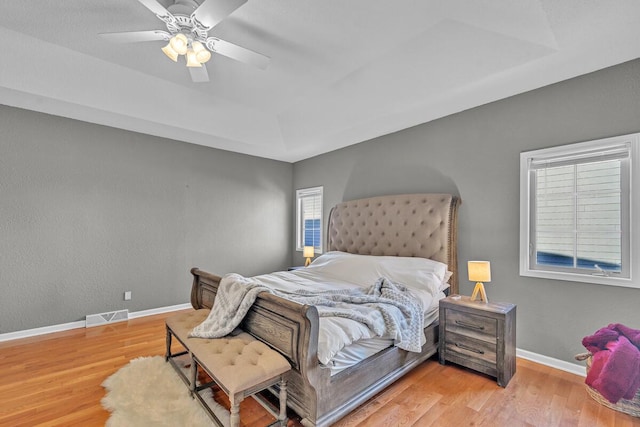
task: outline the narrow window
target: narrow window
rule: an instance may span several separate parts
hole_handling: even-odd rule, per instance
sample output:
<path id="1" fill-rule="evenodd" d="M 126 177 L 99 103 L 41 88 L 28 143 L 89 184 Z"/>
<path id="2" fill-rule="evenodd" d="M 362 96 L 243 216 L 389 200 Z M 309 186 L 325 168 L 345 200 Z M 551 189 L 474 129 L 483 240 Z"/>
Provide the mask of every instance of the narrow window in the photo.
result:
<path id="1" fill-rule="evenodd" d="M 296 190 L 296 250 L 302 250 L 304 246 L 313 246 L 316 253 L 322 253 L 322 221 L 323 199 L 323 187 L 315 187 L 311 188 Z"/>

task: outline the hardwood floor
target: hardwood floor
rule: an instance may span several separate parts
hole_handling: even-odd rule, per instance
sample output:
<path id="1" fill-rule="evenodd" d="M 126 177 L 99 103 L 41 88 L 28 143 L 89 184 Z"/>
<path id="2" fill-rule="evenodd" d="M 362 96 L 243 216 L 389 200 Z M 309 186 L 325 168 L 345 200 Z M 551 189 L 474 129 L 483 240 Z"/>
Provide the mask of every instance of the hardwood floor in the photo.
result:
<path id="1" fill-rule="evenodd" d="M 517 373 L 505 389 L 500 388 L 493 379 L 453 365 L 440 366 L 435 358 L 424 363 L 336 424 L 336 426 L 519 426 L 640 426 L 640 419 L 611 410 L 592 400 L 587 394 L 581 377 L 521 359 L 517 360 Z M 110 415 L 99 405 L 104 393 L 101 382 L 136 356 L 163 355 L 165 339 L 164 320 L 168 314 L 137 319 L 105 326 L 74 330 L 0 343 L 0 426 L 103 426 Z M 248 425 L 262 425 L 264 418 L 258 413 L 265 410 L 248 398 L 242 410 Z"/>

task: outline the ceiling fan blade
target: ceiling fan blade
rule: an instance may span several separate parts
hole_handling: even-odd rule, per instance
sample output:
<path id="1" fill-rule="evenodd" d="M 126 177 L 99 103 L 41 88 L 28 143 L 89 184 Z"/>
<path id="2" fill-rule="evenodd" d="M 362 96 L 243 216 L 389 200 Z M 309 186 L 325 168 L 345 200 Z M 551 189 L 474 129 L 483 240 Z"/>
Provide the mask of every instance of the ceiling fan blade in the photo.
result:
<path id="1" fill-rule="evenodd" d="M 193 12 L 192 16 L 196 22 L 207 29 L 212 28 L 223 20 L 238 8 L 244 4 L 248 0 L 206 0 Z M 154 0 L 146 0 L 150 2 Z"/>
<path id="2" fill-rule="evenodd" d="M 159 30 L 150 30 L 148 31 L 118 32 L 114 33 L 104 33 L 98 34 L 104 39 L 112 42 L 121 43 L 126 43 L 141 42 L 161 40 L 167 41 L 172 37 L 168 32 Z"/>
<path id="3" fill-rule="evenodd" d="M 158 1 L 154 0 L 138 0 L 138 1 L 159 17 L 164 16 L 171 15 L 169 11 L 161 4 Z"/>
<path id="4" fill-rule="evenodd" d="M 207 48 L 213 52 L 226 56 L 235 60 L 255 66 L 261 69 L 266 69 L 270 62 L 270 58 L 266 56 L 245 48 L 223 40 L 213 37 L 209 37 L 206 41 Z"/>
<path id="5" fill-rule="evenodd" d="M 209 80 L 208 72 L 206 67 L 203 63 L 201 67 L 187 67 L 189 70 L 191 77 L 192 81 L 195 83 L 199 83 L 208 82 Z"/>

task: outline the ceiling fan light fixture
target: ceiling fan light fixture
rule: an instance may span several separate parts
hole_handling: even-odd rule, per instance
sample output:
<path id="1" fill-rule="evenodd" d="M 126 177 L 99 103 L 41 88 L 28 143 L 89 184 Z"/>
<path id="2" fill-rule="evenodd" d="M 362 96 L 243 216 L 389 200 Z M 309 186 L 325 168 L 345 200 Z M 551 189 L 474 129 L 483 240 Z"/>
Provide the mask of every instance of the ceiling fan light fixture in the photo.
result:
<path id="1" fill-rule="evenodd" d="M 181 55 L 186 55 L 188 48 L 188 39 L 183 33 L 179 33 L 171 38 L 170 43 L 172 49 L 176 52 Z"/>
<path id="2" fill-rule="evenodd" d="M 198 41 L 194 41 L 192 44 L 193 51 L 195 52 L 197 61 L 202 64 L 203 64 L 209 61 L 211 57 L 211 53 L 206 49 L 202 43 Z"/>
<path id="3" fill-rule="evenodd" d="M 191 49 L 189 49 L 186 54 L 187 63 L 186 64 L 187 67 L 201 67 L 202 65 L 197 59 L 197 55 L 195 51 Z"/>
<path id="4" fill-rule="evenodd" d="M 162 48 L 161 49 L 166 56 L 175 62 L 177 62 L 177 61 L 179 54 L 171 47 L 171 43 L 168 43 L 167 45 Z"/>
<path id="5" fill-rule="evenodd" d="M 186 62 L 193 82 L 208 82 L 209 78 L 205 63 L 209 61 L 214 52 L 232 59 L 253 65 L 264 70 L 269 62 L 269 58 L 261 54 L 215 37 L 210 37 L 208 32 L 248 0 L 137 0 L 166 24 L 167 31 L 161 30 L 135 31 L 112 33 L 101 33 L 102 37 L 118 43 L 150 41 L 163 41 L 169 43 L 161 49 L 164 54 L 174 62 L 179 62 L 180 55 L 185 55 Z"/>

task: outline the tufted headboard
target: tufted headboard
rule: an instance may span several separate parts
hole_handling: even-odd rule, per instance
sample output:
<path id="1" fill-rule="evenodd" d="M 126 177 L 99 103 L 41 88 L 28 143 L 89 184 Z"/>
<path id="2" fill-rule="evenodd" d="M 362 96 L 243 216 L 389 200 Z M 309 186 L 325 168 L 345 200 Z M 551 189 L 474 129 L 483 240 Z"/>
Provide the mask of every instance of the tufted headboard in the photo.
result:
<path id="1" fill-rule="evenodd" d="M 457 210 L 461 200 L 454 195 L 429 193 L 381 196 L 343 202 L 333 207 L 329 216 L 327 238 L 327 250 L 345 252 L 364 255 L 422 257 L 446 263 L 450 271 L 454 273 L 449 282 L 451 286 L 450 293 L 458 293 L 457 242 Z"/>

